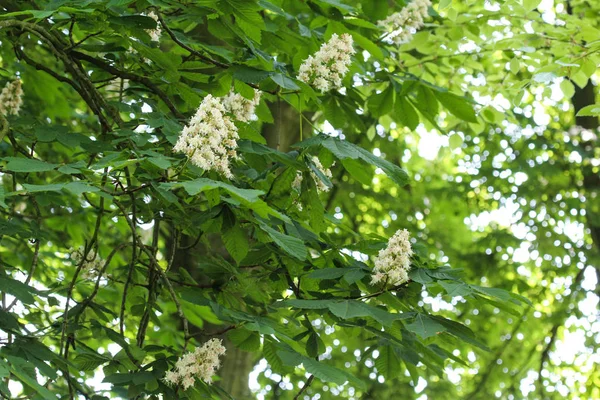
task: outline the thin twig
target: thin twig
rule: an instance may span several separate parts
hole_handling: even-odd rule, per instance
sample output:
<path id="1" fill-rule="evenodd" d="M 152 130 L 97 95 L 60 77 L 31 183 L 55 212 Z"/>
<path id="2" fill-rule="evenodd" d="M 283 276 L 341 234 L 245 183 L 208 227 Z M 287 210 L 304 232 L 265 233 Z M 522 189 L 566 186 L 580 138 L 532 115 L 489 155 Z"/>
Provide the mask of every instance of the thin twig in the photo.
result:
<path id="1" fill-rule="evenodd" d="M 294 398 L 294 400 L 298 400 L 300 397 L 308 388 L 312 383 L 314 379 L 314 375 L 311 374 L 307 380 L 305 384 L 301 389 L 296 395 Z"/>

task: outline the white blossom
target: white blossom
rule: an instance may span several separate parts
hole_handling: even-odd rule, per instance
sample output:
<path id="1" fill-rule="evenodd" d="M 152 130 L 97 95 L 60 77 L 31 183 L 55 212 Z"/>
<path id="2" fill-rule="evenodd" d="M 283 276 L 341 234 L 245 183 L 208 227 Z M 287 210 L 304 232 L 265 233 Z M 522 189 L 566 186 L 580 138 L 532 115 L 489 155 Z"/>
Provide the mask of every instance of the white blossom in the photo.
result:
<path id="1" fill-rule="evenodd" d="M 22 98 L 23 92 L 20 78 L 15 80 L 7 83 L 0 93 L 0 113 L 7 116 L 11 114 L 18 115 L 20 109 L 23 101 Z"/>
<path id="2" fill-rule="evenodd" d="M 233 175 L 230 168 L 230 159 L 238 157 L 236 152 L 238 135 L 237 128 L 227 114 L 221 101 L 209 94 L 204 98 L 195 114 L 191 119 L 189 125 L 185 126 L 177 142 L 174 147 L 174 151 L 186 154 L 193 164 L 205 170 L 213 170 L 231 179 Z"/>
<path id="3" fill-rule="evenodd" d="M 297 78 L 302 81 L 311 85 L 322 93 L 326 92 L 332 89 L 341 88 L 343 78 L 348 71 L 351 63 L 351 56 L 355 53 L 352 36 L 348 34 L 343 34 L 340 36 L 333 34 L 330 40 L 326 43 L 322 44 L 321 48 L 313 55 L 310 56 L 301 64 Z"/>
<path id="4" fill-rule="evenodd" d="M 382 20 L 378 21 L 378 25 L 384 27 L 388 33 L 384 36 L 387 40 L 398 45 L 409 42 L 415 32 L 424 26 L 424 20 L 428 14 L 428 9 L 431 5 L 431 0 L 413 0 L 399 12 L 393 14 Z"/>
<path id="5" fill-rule="evenodd" d="M 74 264 L 78 266 L 81 265 L 80 276 L 85 279 L 92 279 L 98 275 L 102 269 L 104 265 L 104 261 L 98 255 L 97 251 L 91 250 L 84 256 L 85 249 L 82 245 L 77 249 L 70 249 L 70 257 Z"/>
<path id="6" fill-rule="evenodd" d="M 150 36 L 152 41 L 154 41 L 159 42 L 160 38 L 162 32 L 158 16 L 157 15 L 154 11 L 152 11 L 146 15 L 156 21 L 157 25 L 158 26 L 154 29 L 147 29 L 146 31 Z"/>
<path id="7" fill-rule="evenodd" d="M 373 285 L 382 282 L 396 286 L 408 281 L 408 273 L 410 269 L 410 257 L 414 254 L 410 242 L 410 233 L 405 229 L 397 231 L 389 240 L 387 247 L 381 250 L 375 260 L 375 265 L 373 270 L 371 284 Z"/>
<path id="8" fill-rule="evenodd" d="M 226 350 L 220 339 L 211 339 L 201 346 L 196 348 L 194 352 L 189 352 L 185 354 L 176 362 L 175 369 L 166 373 L 164 380 L 167 384 L 174 385 L 181 384 L 185 390 L 194 385 L 196 377 L 207 384 L 212 384 L 212 379 L 216 371 L 220 366 L 220 356 L 224 355 Z"/>
<path id="9" fill-rule="evenodd" d="M 317 175 L 313 170 L 310 170 L 310 174 L 315 183 L 318 192 L 328 192 L 330 189 Z M 312 161 L 318 170 L 325 176 L 330 179 L 332 178 L 332 174 L 330 168 L 324 168 L 320 161 L 318 157 L 312 156 Z M 302 180 L 303 182 L 303 177 L 302 172 L 298 171 L 294 180 L 291 186 L 298 191 L 300 191 Z"/>
<path id="10" fill-rule="evenodd" d="M 256 106 L 260 103 L 261 91 L 254 89 L 254 99 L 248 99 L 237 93 L 232 90 L 229 94 L 222 99 L 222 102 L 225 110 L 233 115 L 235 119 L 244 122 L 249 122 L 254 115 Z"/>

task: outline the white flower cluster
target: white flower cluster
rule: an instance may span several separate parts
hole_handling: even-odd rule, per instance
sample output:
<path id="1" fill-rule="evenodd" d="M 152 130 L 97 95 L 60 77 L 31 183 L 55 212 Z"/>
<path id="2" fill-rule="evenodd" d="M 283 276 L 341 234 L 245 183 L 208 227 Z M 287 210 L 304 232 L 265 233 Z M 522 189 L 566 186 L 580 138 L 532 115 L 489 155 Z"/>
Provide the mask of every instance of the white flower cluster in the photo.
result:
<path id="1" fill-rule="evenodd" d="M 160 38 L 162 32 L 158 16 L 156 14 L 154 11 L 152 11 L 146 15 L 156 21 L 157 25 L 158 26 L 154 29 L 147 29 L 146 31 L 150 36 L 152 41 L 154 41 L 159 42 Z"/>
<path id="2" fill-rule="evenodd" d="M 330 188 L 311 170 L 310 174 L 315 183 L 318 192 L 328 192 Z M 330 179 L 332 178 L 332 174 L 330 168 L 324 168 L 321 163 L 318 157 L 312 156 L 312 161 L 320 172 L 325 176 Z M 294 180 L 291 186 L 299 192 L 303 178 L 302 172 L 298 171 Z"/>
<path id="3" fill-rule="evenodd" d="M 261 91 L 254 89 L 254 99 L 248 99 L 237 93 L 232 90 L 228 95 L 223 98 L 222 102 L 226 111 L 230 113 L 238 120 L 244 122 L 249 122 L 254 115 L 256 106 L 260 103 Z"/>
<path id="4" fill-rule="evenodd" d="M 91 250 L 88 254 L 84 256 L 85 248 L 82 246 L 75 250 L 71 249 L 70 253 L 70 257 L 74 264 L 78 266 L 81 262 L 82 266 L 80 272 L 80 276 L 85 279 L 91 279 L 95 277 L 99 274 L 102 269 L 104 265 L 104 261 L 99 257 L 98 253 Z"/>
<path id="5" fill-rule="evenodd" d="M 399 285 L 408 281 L 408 272 L 410 269 L 410 257 L 414 254 L 410 242 L 410 233 L 405 229 L 397 231 L 389 240 L 387 247 L 381 250 L 375 260 L 375 265 L 373 271 L 371 283 L 373 285 L 382 282 L 392 285 Z"/>
<path id="6" fill-rule="evenodd" d="M 248 99 L 232 91 L 226 96 L 222 98 L 216 98 L 209 94 L 204 98 L 195 114 L 190 121 L 189 125 L 185 126 L 177 142 L 174 147 L 174 151 L 186 154 L 192 163 L 205 170 L 214 170 L 230 179 L 233 177 L 230 167 L 230 160 L 238 157 L 236 152 L 238 135 L 237 128 L 233 122 L 232 117 L 243 122 L 249 122 L 254 115 L 256 106 L 260 103 L 261 92 L 255 89 L 254 99 Z"/>
<path id="7" fill-rule="evenodd" d="M 315 54 L 308 57 L 301 65 L 299 69 L 298 79 L 311 85 L 323 93 L 342 86 L 342 79 L 349 70 L 348 66 L 351 64 L 351 56 L 355 53 L 352 36 L 348 34 L 343 34 L 340 36 L 333 34 L 330 40 L 326 43 L 322 44 L 321 48 Z"/>
<path id="8" fill-rule="evenodd" d="M 230 167 L 230 158 L 237 158 L 236 152 L 238 135 L 237 128 L 228 115 L 221 101 L 209 94 L 204 98 L 195 114 L 190 121 L 189 125 L 185 126 L 177 142 L 174 147 L 174 151 L 186 154 L 192 163 L 205 170 L 214 170 L 229 178 L 233 177 Z"/>
<path id="9" fill-rule="evenodd" d="M 23 92 L 20 78 L 15 80 L 7 83 L 0 93 L 0 114 L 7 116 L 11 114 L 18 115 L 20 109 L 23 101 L 22 98 Z"/>
<path id="10" fill-rule="evenodd" d="M 174 371 L 168 371 L 165 376 L 164 380 L 167 384 L 174 385 L 181 384 L 186 391 L 189 387 L 194 386 L 196 377 L 208 384 L 212 384 L 212 378 L 220 365 L 219 357 L 225 354 L 226 350 L 220 339 L 211 339 L 201 347 L 196 348 L 194 352 L 189 352 L 182 356 L 176 363 Z"/>
<path id="11" fill-rule="evenodd" d="M 399 12 L 392 14 L 385 19 L 378 21 L 378 25 L 384 27 L 388 33 L 385 38 L 397 45 L 409 42 L 415 32 L 424 26 L 424 20 L 428 14 L 428 9 L 431 5 L 431 0 L 413 0 Z"/>

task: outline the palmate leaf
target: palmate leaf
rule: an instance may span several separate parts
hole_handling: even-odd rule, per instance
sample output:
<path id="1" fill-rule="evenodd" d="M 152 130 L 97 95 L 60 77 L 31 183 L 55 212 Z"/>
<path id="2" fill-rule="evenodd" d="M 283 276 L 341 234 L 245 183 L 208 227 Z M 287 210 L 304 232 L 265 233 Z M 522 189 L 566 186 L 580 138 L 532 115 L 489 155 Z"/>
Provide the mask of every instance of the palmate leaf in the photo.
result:
<path id="1" fill-rule="evenodd" d="M 278 350 L 277 354 L 284 364 L 290 366 L 298 366 L 302 364 L 307 372 L 324 382 L 330 382 L 342 385 L 348 381 L 360 388 L 365 388 L 366 386 L 363 381 L 344 371 L 337 368 L 301 355 L 302 354 L 287 350 Z"/>
<path id="2" fill-rule="evenodd" d="M 390 379 L 394 378 L 400 375 L 401 370 L 400 366 L 401 362 L 395 351 L 395 347 L 390 345 L 378 347 L 379 355 L 375 361 L 375 365 L 377 369 L 385 378 Z"/>
<path id="3" fill-rule="evenodd" d="M 35 300 L 32 294 L 37 294 L 37 290 L 32 287 L 21 282 L 5 276 L 0 276 L 0 292 L 7 293 L 12 295 L 25 304 L 31 304 L 35 302 Z"/>
<path id="4" fill-rule="evenodd" d="M 38 383 L 35 377 L 30 376 L 28 372 L 22 366 L 21 362 L 17 362 L 18 359 L 12 357 L 8 359 L 11 364 L 10 369 L 11 373 L 15 375 L 18 379 L 26 385 L 33 389 L 36 393 L 46 400 L 55 400 L 57 399 L 56 395 L 51 392 L 46 388 Z"/>
<path id="5" fill-rule="evenodd" d="M 45 172 L 54 170 L 58 165 L 39 160 L 26 158 L 14 157 L 4 157 L 1 161 L 7 161 L 7 165 L 3 168 L 8 171 L 19 172 Z"/>
<path id="6" fill-rule="evenodd" d="M 297 259 L 302 260 L 306 259 L 308 253 L 303 241 L 295 237 L 287 235 L 276 230 L 264 224 L 261 224 L 261 228 L 269 235 L 274 242 L 288 254 L 293 257 Z"/>
<path id="7" fill-rule="evenodd" d="M 242 261 L 246 256 L 248 254 L 249 248 L 248 240 L 246 236 L 246 232 L 239 225 L 235 225 L 227 229 L 223 234 L 223 240 L 227 249 L 229 253 L 238 263 Z"/>
<path id="8" fill-rule="evenodd" d="M 260 337 L 256 332 L 250 331 L 243 328 L 238 328 L 228 332 L 227 336 L 232 343 L 241 350 L 249 352 L 253 352 L 257 351 L 260 347 L 261 342 Z"/>
<path id="9" fill-rule="evenodd" d="M 265 358 L 271 367 L 274 371 L 279 373 L 283 372 L 284 365 L 277 353 L 278 347 L 269 339 L 265 339 L 263 346 L 263 351 L 262 353 Z"/>
<path id="10" fill-rule="evenodd" d="M 407 183 L 408 177 L 406 171 L 394 164 L 382 158 L 376 156 L 370 152 L 358 146 L 347 141 L 321 134 L 296 144 L 296 147 L 303 148 L 308 148 L 317 146 L 321 146 L 329 150 L 336 157 L 341 160 L 350 159 L 360 159 L 370 164 L 380 168 L 398 185 L 403 186 Z"/>
<path id="11" fill-rule="evenodd" d="M 350 319 L 358 317 L 370 317 L 384 326 L 390 326 L 396 320 L 404 318 L 403 314 L 395 313 L 391 313 L 381 308 L 370 305 L 362 301 L 356 300 L 336 300 L 334 299 L 328 300 L 289 299 L 275 303 L 274 307 L 289 307 L 303 309 L 328 309 L 334 315 L 342 319 Z"/>
<path id="12" fill-rule="evenodd" d="M 452 114 L 461 119 L 468 122 L 477 122 L 476 116 L 472 106 L 465 98 L 454 94 L 449 92 L 438 91 L 434 91 L 435 95 L 442 105 L 448 109 Z"/>
<path id="13" fill-rule="evenodd" d="M 419 313 L 411 324 L 407 324 L 406 328 L 420 336 L 421 338 L 426 339 L 446 331 L 446 328 L 425 314 Z"/>

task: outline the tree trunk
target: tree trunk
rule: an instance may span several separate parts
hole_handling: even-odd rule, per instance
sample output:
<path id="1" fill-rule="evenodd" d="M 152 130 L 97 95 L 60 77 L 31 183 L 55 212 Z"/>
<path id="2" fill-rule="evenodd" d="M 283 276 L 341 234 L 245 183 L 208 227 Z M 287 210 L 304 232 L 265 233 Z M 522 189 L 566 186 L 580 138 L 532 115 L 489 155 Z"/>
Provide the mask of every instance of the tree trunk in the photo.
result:
<path id="1" fill-rule="evenodd" d="M 218 384 L 221 388 L 229 393 L 235 400 L 249 400 L 253 398 L 249 388 L 249 375 L 256 363 L 255 354 L 243 351 L 234 346 L 224 334 L 212 337 L 221 338 L 227 350 L 221 367 L 218 373 L 221 378 Z M 262 133 L 270 147 L 286 152 L 290 149 L 291 145 L 297 142 L 300 136 L 300 117 L 298 112 L 286 102 L 276 101 L 269 106 L 274 118 L 275 123 L 263 125 Z M 209 252 L 216 253 L 226 259 L 231 259 L 221 240 L 214 240 L 209 236 L 210 245 L 206 246 L 201 243 L 194 245 L 196 238 L 186 235 L 182 235 L 174 260 L 173 271 L 184 267 L 190 274 L 195 279 L 200 283 L 205 283 L 197 272 L 196 264 Z M 201 334 L 198 338 L 202 341 L 210 339 L 202 337 L 201 332 L 212 332 L 220 330 L 224 326 L 214 326 L 206 325 L 202 328 L 190 325 L 190 334 L 195 335 Z M 303 131 L 309 136 L 311 132 L 310 124 L 304 121 Z M 170 248 L 173 239 L 171 236 L 168 247 Z"/>

